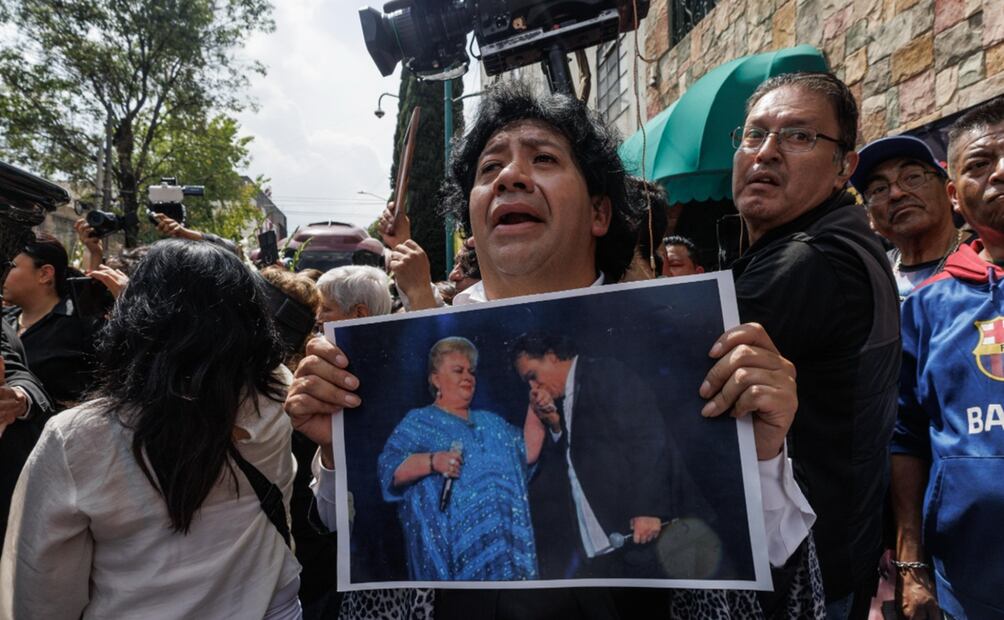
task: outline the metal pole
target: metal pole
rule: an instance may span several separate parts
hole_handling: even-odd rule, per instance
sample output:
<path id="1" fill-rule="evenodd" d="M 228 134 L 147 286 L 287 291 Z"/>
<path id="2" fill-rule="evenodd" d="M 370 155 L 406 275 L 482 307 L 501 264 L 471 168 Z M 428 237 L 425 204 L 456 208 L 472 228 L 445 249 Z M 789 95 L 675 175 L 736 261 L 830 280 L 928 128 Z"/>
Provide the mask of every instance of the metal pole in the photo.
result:
<path id="1" fill-rule="evenodd" d="M 575 97 L 576 95 L 574 86 L 572 82 L 567 54 L 561 46 L 554 44 L 548 48 L 546 59 L 542 61 L 542 67 L 548 80 L 549 86 L 552 93 L 562 93 Z"/>
<path id="2" fill-rule="evenodd" d="M 453 89 L 452 80 L 445 80 L 444 85 L 444 178 L 448 171 L 450 156 L 450 147 L 453 131 L 453 116 L 452 112 L 453 98 Z M 454 226 L 453 216 L 447 215 L 445 219 L 445 277 L 448 277 L 453 268 L 454 254 L 454 248 L 452 247 Z"/>
<path id="3" fill-rule="evenodd" d="M 113 120 L 110 112 L 108 112 L 106 120 L 106 136 L 103 167 L 102 182 L 102 209 L 108 212 L 111 208 L 112 197 L 111 192 L 112 145 L 113 139 Z"/>

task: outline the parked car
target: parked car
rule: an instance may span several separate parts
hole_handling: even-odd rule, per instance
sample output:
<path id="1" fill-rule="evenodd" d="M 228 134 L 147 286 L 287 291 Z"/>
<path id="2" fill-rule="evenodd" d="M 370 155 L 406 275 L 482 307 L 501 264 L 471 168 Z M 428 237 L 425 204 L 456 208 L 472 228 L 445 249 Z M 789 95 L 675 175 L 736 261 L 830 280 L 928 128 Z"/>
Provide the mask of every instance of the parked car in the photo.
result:
<path id="1" fill-rule="evenodd" d="M 363 228 L 342 222 L 326 221 L 312 223 L 296 229 L 290 238 L 278 241 L 284 262 L 296 260 L 297 251 L 303 248 L 295 265 L 296 272 L 311 268 L 326 271 L 335 267 L 353 264 L 373 265 L 384 268 L 384 246 L 380 241 L 372 238 Z M 252 253 L 253 260 L 257 253 Z"/>

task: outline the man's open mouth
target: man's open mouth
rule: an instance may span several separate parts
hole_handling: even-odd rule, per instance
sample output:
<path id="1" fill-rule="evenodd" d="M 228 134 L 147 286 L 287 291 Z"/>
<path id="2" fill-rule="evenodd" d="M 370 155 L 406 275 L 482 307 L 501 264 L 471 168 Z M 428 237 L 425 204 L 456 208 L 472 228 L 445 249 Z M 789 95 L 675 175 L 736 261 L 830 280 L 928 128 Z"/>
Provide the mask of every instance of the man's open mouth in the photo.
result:
<path id="1" fill-rule="evenodd" d="M 519 204 L 508 205 L 504 204 L 497 207 L 493 213 L 492 218 L 495 226 L 511 226 L 528 223 L 537 223 L 542 222 L 542 219 L 536 215 L 533 209 L 527 205 Z"/>
<path id="2" fill-rule="evenodd" d="M 514 212 L 512 213 L 505 214 L 497 221 L 501 225 L 512 225 L 527 222 L 540 222 L 540 219 L 528 213 Z"/>
<path id="3" fill-rule="evenodd" d="M 752 185 L 755 184 L 760 184 L 774 186 L 780 186 L 780 178 L 775 174 L 767 172 L 759 172 L 748 176 L 748 184 Z"/>

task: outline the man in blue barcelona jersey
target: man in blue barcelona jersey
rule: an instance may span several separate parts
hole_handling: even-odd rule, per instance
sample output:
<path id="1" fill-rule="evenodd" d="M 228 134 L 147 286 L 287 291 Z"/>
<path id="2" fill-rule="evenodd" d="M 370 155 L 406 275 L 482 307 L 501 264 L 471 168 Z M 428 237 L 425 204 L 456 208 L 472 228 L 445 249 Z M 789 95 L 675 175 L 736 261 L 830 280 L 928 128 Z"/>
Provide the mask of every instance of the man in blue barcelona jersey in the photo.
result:
<path id="1" fill-rule="evenodd" d="M 1004 616 L 1004 566 L 998 559 L 1004 544 L 1004 488 L 999 481 L 1004 477 L 1004 182 L 1004 97 L 997 97 L 961 117 L 950 132 L 948 194 L 954 207 L 981 237 L 949 256 L 943 272 L 922 283 L 902 306 L 903 360 L 898 419 L 892 445 L 892 495 L 896 524 L 897 603 L 906 618 L 942 618 L 942 611 L 954 618 L 999 618 Z"/>

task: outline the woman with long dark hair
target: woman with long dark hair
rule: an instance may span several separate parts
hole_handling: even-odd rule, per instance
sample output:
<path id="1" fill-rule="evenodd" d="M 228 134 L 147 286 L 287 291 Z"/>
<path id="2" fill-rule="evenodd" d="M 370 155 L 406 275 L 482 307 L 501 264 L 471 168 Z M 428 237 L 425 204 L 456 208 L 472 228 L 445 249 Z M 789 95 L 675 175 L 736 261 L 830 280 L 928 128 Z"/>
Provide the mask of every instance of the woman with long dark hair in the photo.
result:
<path id="1" fill-rule="evenodd" d="M 297 563 L 284 538 L 294 471 L 290 445 L 290 427 L 280 403 L 291 375 L 280 363 L 281 349 L 267 309 L 261 280 L 232 254 L 210 244 L 171 240 L 157 243 L 139 265 L 117 303 L 99 344 L 101 382 L 95 399 L 50 420 L 18 481 L 0 571 L 0 616 L 23 618 L 299 618 Z M 271 504 L 258 498 L 269 489 L 282 501 Z"/>

